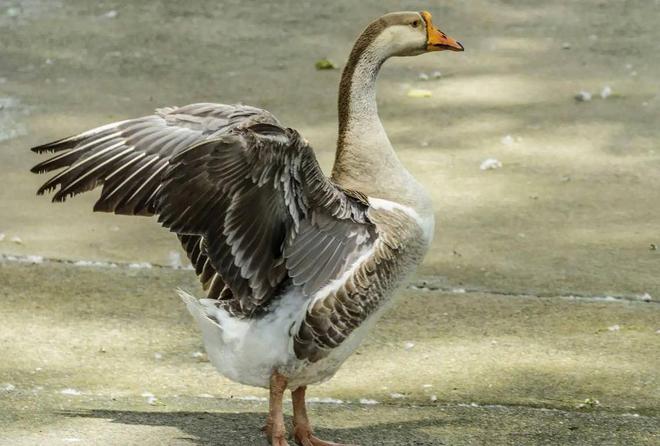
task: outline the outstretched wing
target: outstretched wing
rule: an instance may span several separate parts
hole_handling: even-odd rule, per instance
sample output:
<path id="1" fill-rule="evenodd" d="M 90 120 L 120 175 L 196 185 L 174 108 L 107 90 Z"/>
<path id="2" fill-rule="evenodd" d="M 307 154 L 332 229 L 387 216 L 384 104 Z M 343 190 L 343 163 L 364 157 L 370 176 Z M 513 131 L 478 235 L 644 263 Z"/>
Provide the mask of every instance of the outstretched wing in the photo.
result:
<path id="1" fill-rule="evenodd" d="M 93 189 L 103 184 L 102 195 L 93 210 L 131 215 L 153 215 L 162 175 L 171 156 L 198 142 L 227 133 L 240 126 L 247 126 L 262 122 L 277 124 L 277 120 L 268 112 L 254 107 L 201 103 L 186 106 L 160 109 L 153 115 L 109 124 L 78 135 L 33 148 L 34 153 L 56 152 L 57 155 L 33 167 L 32 172 L 43 173 L 66 168 L 49 180 L 38 191 L 38 195 L 59 188 L 53 197 L 53 201 L 63 201 L 68 197 Z"/>
<path id="2" fill-rule="evenodd" d="M 311 148 L 294 130 L 281 128 L 271 115 L 258 109 L 205 104 L 192 113 L 189 106 L 153 116 L 111 125 L 45 146 L 36 150 L 63 150 L 62 154 L 35 167 L 37 173 L 63 167 L 68 168 L 43 185 L 39 193 L 60 186 L 53 200 L 60 200 L 103 184 L 103 192 L 94 210 L 143 215 L 157 214 L 161 223 L 178 235 L 210 297 L 230 301 L 232 310 L 248 315 L 264 307 L 279 290 L 291 283 L 299 286 L 309 295 L 338 276 L 352 260 L 373 243 L 376 231 L 367 216 L 368 205 L 365 196 L 338 188 L 322 172 Z M 167 117 L 175 110 L 187 110 L 186 114 L 168 122 Z"/>

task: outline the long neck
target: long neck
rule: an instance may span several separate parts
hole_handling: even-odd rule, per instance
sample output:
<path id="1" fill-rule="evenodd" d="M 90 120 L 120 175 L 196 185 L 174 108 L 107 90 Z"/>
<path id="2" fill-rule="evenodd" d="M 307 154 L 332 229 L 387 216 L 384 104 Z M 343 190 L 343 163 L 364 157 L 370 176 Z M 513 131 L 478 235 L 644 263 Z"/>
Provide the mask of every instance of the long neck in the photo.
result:
<path id="1" fill-rule="evenodd" d="M 360 191 L 370 196 L 392 200 L 417 207 L 421 187 L 402 165 L 392 147 L 378 115 L 376 96 L 376 80 L 381 67 L 388 57 L 387 52 L 375 45 L 375 38 L 367 36 L 369 28 L 355 44 L 341 78 L 338 104 L 339 130 L 336 156 L 332 176 L 333 181 L 344 187 Z"/>
<path id="2" fill-rule="evenodd" d="M 339 131 L 337 149 L 337 161 L 350 158 L 352 151 L 356 150 L 359 141 L 363 135 L 379 136 L 383 138 L 380 142 L 391 149 L 391 145 L 388 140 L 378 114 L 376 98 L 376 82 L 380 69 L 386 58 L 370 47 L 360 48 L 356 45 L 343 72 L 339 90 L 338 105 Z"/>

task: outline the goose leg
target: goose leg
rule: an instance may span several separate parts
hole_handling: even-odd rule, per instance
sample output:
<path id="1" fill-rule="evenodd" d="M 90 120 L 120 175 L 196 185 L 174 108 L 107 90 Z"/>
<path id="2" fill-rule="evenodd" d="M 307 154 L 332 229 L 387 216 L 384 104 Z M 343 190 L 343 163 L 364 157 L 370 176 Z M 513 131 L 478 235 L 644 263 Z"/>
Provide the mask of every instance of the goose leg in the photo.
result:
<path id="1" fill-rule="evenodd" d="M 314 436 L 313 431 L 308 418 L 306 409 L 305 396 L 306 387 L 300 387 L 293 391 L 292 392 L 292 397 L 294 417 L 293 421 L 294 429 L 294 437 L 297 444 L 301 446 L 348 446 L 321 440 Z"/>
<path id="2" fill-rule="evenodd" d="M 270 384 L 269 407 L 269 414 L 267 419 L 267 423 L 264 429 L 269 441 L 272 446 L 288 446 L 286 439 L 286 429 L 284 423 L 284 419 L 282 407 L 283 399 L 283 395 L 287 386 L 287 378 L 274 371 L 271 377 Z"/>

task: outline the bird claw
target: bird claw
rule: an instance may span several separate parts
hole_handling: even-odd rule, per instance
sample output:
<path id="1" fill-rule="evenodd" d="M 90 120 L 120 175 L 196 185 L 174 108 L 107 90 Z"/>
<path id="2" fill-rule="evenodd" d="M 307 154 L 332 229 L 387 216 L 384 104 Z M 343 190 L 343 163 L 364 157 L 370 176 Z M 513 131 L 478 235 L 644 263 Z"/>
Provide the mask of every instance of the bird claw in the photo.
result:
<path id="1" fill-rule="evenodd" d="M 347 445 L 331 442 L 327 442 L 320 439 L 314 436 L 311 430 L 302 428 L 294 428 L 294 436 L 296 443 L 300 446 L 358 446 L 356 445 Z"/>
<path id="2" fill-rule="evenodd" d="M 268 441 L 271 446 L 289 446 L 287 441 L 285 437 L 286 433 L 278 434 L 274 433 L 274 424 L 269 416 L 266 424 L 260 429 L 265 435 Z"/>

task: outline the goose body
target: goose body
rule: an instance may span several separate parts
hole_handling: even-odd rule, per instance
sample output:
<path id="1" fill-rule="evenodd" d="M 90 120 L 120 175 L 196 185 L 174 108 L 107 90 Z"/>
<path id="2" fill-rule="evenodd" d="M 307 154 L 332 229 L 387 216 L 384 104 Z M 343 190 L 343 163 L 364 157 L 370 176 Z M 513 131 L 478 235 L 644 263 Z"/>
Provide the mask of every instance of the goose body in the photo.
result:
<path id="1" fill-rule="evenodd" d="M 293 129 L 285 127 L 269 112 L 250 106 L 207 103 L 160 109 L 152 115 L 111 124 L 32 149 L 57 154 L 32 168 L 35 173 L 62 170 L 40 187 L 38 194 L 57 189 L 52 200 L 59 201 L 102 185 L 102 193 L 93 210 L 120 214 L 157 216 L 160 223 L 178 236 L 207 294 L 202 300 L 184 291 L 178 291 L 200 329 L 211 362 L 224 376 L 243 384 L 269 388 L 271 393 L 267 433 L 272 444 L 286 445 L 281 410 L 282 393 L 289 388 L 293 391 L 295 441 L 305 446 L 331 445 L 314 437 L 304 407 L 305 386 L 329 379 L 359 345 L 408 276 L 422 260 L 432 240 L 434 221 L 429 195 L 399 161 L 378 116 L 376 102 L 376 77 L 384 61 L 393 56 L 409 56 L 442 49 L 463 50 L 461 45 L 434 27 L 429 13 L 405 12 L 388 14 L 370 24 L 357 40 L 342 76 L 339 98 L 339 133 L 336 158 L 331 179 L 323 174 L 308 142 Z"/>
<path id="2" fill-rule="evenodd" d="M 354 262 L 350 264 L 340 276 L 310 295 L 306 295 L 301 287 L 292 285 L 284 290 L 265 310 L 263 316 L 249 319 L 237 318 L 231 312 L 217 306 L 215 300 L 205 299 L 199 300 L 184 291 L 179 292 L 202 332 L 206 350 L 210 360 L 220 373 L 234 381 L 248 385 L 268 388 L 273 369 L 287 377 L 289 388 L 294 389 L 323 381 L 332 377 L 342 364 L 359 345 L 388 304 L 395 290 L 421 260 L 430 244 L 433 224 L 433 215 L 422 217 L 412 209 L 386 200 L 369 198 L 369 207 L 380 231 L 396 234 L 399 252 L 394 257 L 390 248 L 380 242 L 364 250 Z M 333 322 L 330 315 L 328 339 L 321 342 L 314 340 L 313 334 L 318 324 L 315 320 L 318 314 L 343 315 L 342 310 L 325 306 L 327 301 L 334 302 L 338 293 L 344 293 L 347 286 L 379 263 L 388 267 L 376 267 L 373 276 L 364 276 L 367 287 L 359 289 L 365 304 L 359 307 L 354 329 L 348 330 L 349 324 L 343 321 Z"/>

